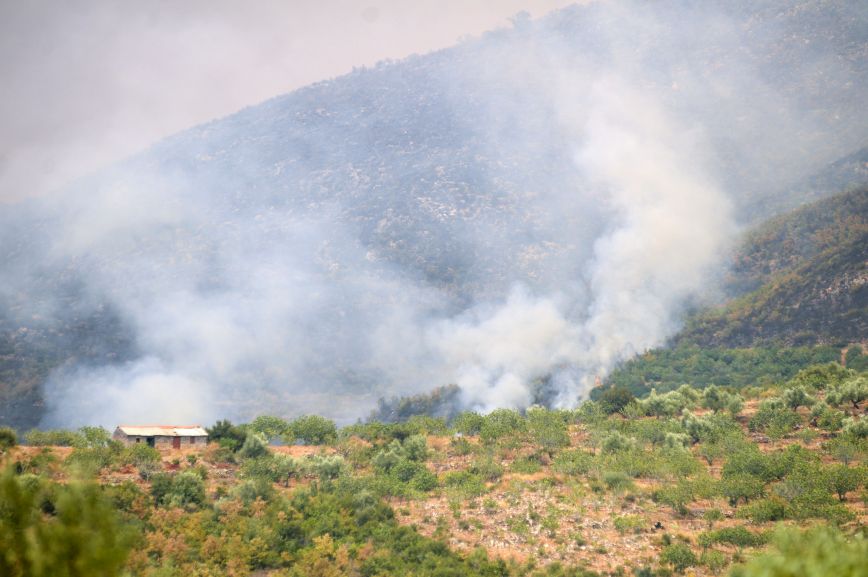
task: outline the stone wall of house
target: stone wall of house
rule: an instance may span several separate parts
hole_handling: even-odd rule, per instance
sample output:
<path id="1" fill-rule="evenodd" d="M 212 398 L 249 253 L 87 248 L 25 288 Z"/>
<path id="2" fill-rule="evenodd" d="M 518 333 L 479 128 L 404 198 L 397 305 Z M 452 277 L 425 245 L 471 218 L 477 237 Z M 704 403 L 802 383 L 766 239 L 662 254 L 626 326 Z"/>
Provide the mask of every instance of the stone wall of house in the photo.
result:
<path id="1" fill-rule="evenodd" d="M 147 444 L 147 437 L 141 436 L 128 436 L 119 432 L 115 432 L 112 436 L 113 439 L 121 442 L 126 445 L 143 444 Z M 197 437 L 181 436 L 181 448 L 192 447 L 203 447 L 207 445 L 207 437 Z M 155 447 L 165 448 L 169 448 L 173 446 L 173 439 L 176 437 L 168 436 L 154 436 Z"/>

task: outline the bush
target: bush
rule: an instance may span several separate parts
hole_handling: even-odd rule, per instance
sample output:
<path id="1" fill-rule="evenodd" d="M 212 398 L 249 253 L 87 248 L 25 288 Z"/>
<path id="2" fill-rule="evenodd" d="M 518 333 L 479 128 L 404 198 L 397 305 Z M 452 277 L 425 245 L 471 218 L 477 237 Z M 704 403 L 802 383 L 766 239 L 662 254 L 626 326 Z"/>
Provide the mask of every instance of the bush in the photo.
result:
<path id="1" fill-rule="evenodd" d="M 233 488 L 232 493 L 241 501 L 248 506 L 258 499 L 266 502 L 272 499 L 275 493 L 272 483 L 265 479 L 261 478 L 255 478 L 246 480 L 240 483 Z"/>
<path id="2" fill-rule="evenodd" d="M 543 450 L 550 454 L 556 449 L 569 446 L 570 442 L 566 421 L 561 413 L 540 408 L 532 408 L 527 411 L 528 428 L 536 444 Z"/>
<path id="3" fill-rule="evenodd" d="M 228 420 L 222 420 L 215 423 L 212 427 L 207 429 L 209 443 L 216 443 L 225 448 L 233 452 L 238 450 L 244 442 L 246 438 L 246 433 L 242 428 L 235 426 Z"/>
<path id="4" fill-rule="evenodd" d="M 720 491 L 722 495 L 728 498 L 729 502 L 732 506 L 737 506 L 740 501 L 747 502 L 763 495 L 765 484 L 762 479 L 746 473 L 740 473 L 726 476 L 720 482 Z"/>
<path id="5" fill-rule="evenodd" d="M 762 533 L 754 533 L 742 526 L 735 526 L 707 532 L 701 533 L 698 540 L 701 547 L 708 547 L 716 543 L 732 545 L 738 547 L 758 547 L 764 545 L 769 541 L 769 535 Z"/>
<path id="6" fill-rule="evenodd" d="M 845 501 L 847 493 L 856 490 L 865 483 L 866 475 L 866 469 L 859 467 L 851 467 L 844 465 L 833 465 L 825 469 L 830 488 L 838 497 L 841 502 Z"/>
<path id="7" fill-rule="evenodd" d="M 645 524 L 643 517 L 638 515 L 626 515 L 622 516 L 614 517 L 613 524 L 614 528 L 622 535 L 629 532 L 632 533 L 639 533 Z"/>
<path id="8" fill-rule="evenodd" d="M 322 481 L 334 480 L 345 474 L 348 468 L 344 459 L 338 455 L 314 455 L 306 458 L 302 465 L 308 474 L 318 477 Z"/>
<path id="9" fill-rule="evenodd" d="M 686 544 L 680 543 L 675 543 L 665 547 L 660 556 L 661 563 L 671 565 L 676 572 L 681 573 L 686 569 L 698 565 L 698 559 L 691 549 Z"/>
<path id="10" fill-rule="evenodd" d="M 486 482 L 494 482 L 502 477 L 504 470 L 500 463 L 495 460 L 490 454 L 489 456 L 475 460 L 469 469 L 471 473 L 478 475 Z"/>
<path id="11" fill-rule="evenodd" d="M 410 485 L 414 490 L 422 492 L 428 492 L 438 487 L 438 481 L 436 475 L 423 466 L 413 477 L 410 482 Z"/>
<path id="12" fill-rule="evenodd" d="M 841 429 L 845 417 L 844 413 L 833 408 L 824 402 L 818 402 L 813 407 L 811 411 L 811 422 L 817 427 L 830 432 L 835 432 Z"/>
<path id="13" fill-rule="evenodd" d="M 524 433 L 527 428 L 527 424 L 524 418 L 516 411 L 509 409 L 497 409 L 485 416 L 484 421 L 480 429 L 480 436 L 483 441 L 488 443 L 501 441 L 510 438 L 514 438 Z"/>
<path id="14" fill-rule="evenodd" d="M 782 399 L 778 398 L 773 398 L 760 403 L 759 407 L 756 413 L 749 421 L 749 428 L 753 431 L 762 431 L 774 437 L 779 437 L 791 431 L 801 420 L 798 414 L 788 407 Z"/>
<path id="15" fill-rule="evenodd" d="M 620 471 L 605 471 L 602 476 L 602 480 L 608 489 L 617 492 L 629 490 L 633 487 L 633 481 L 628 475 Z"/>
<path id="16" fill-rule="evenodd" d="M 192 508 L 204 504 L 206 499 L 204 481 L 198 474 L 188 471 L 173 476 L 165 473 L 158 473 L 151 478 L 151 493 L 157 506 Z"/>
<path id="17" fill-rule="evenodd" d="M 79 434 L 75 432 L 66 430 L 50 430 L 44 431 L 36 429 L 32 429 L 24 435 L 26 445 L 35 446 L 64 446 L 69 447 L 74 446 L 78 446 L 83 442 Z"/>
<path id="18" fill-rule="evenodd" d="M 789 517 L 786 504 L 779 499 L 775 498 L 766 498 L 747 505 L 738 511 L 738 517 L 749 519 L 753 522 L 758 524 L 783 520 Z"/>
<path id="19" fill-rule="evenodd" d="M 711 549 L 707 549 L 702 552 L 699 561 L 700 564 L 708 568 L 712 574 L 718 574 L 727 566 L 728 562 L 726 555 L 722 552 Z"/>
<path id="20" fill-rule="evenodd" d="M 790 577 L 798 575 L 848 577 L 865 577 L 865 561 L 868 557 L 868 539 L 862 534 L 847 536 L 831 527 L 819 527 L 803 533 L 792 529 L 781 530 L 774 537 L 774 549 L 751 559 L 746 565 L 735 567 L 731 573 L 732 577 L 748 577 L 759 575 L 766 577 Z"/>
<path id="21" fill-rule="evenodd" d="M 0 475 L 0 501 L 2 508 L 0 515 L 0 542 L 2 546 L 0 557 L 0 575 L 15 576 L 122 575 L 128 551 L 135 539 L 133 531 L 123 524 L 113 505 L 96 484 L 89 483 L 49 484 L 28 476 L 14 474 L 10 468 Z M 45 515 L 48 504 L 51 510 L 51 515 Z"/>
<path id="22" fill-rule="evenodd" d="M 783 401 L 789 408 L 794 410 L 801 406 L 809 407 L 814 404 L 815 400 L 807 392 L 802 386 L 796 386 L 798 387 L 789 388 L 785 390 L 782 396 Z"/>
<path id="23" fill-rule="evenodd" d="M 593 463 L 593 455 L 581 450 L 577 449 L 564 451 L 558 454 L 553 461 L 552 468 L 557 472 L 569 475 L 584 475 L 588 473 Z"/>
<path id="24" fill-rule="evenodd" d="M 854 374 L 852 371 L 843 367 L 837 363 L 828 363 L 823 365 L 815 365 L 799 371 L 787 384 L 788 387 L 794 387 L 803 386 L 819 390 L 839 384 Z"/>
<path id="25" fill-rule="evenodd" d="M 534 455 L 528 455 L 514 460 L 510 467 L 511 472 L 523 474 L 534 474 L 540 471 L 542 467 L 539 458 Z"/>
<path id="26" fill-rule="evenodd" d="M 250 431 L 262 435 L 266 441 L 271 441 L 275 439 L 283 438 L 290 430 L 290 426 L 288 422 L 278 417 L 265 415 L 256 417 L 248 426 Z"/>
<path id="27" fill-rule="evenodd" d="M 868 417 L 861 415 L 857 417 L 848 418 L 843 421 L 843 434 L 849 437 L 857 439 L 864 439 L 868 438 Z"/>
<path id="28" fill-rule="evenodd" d="M 409 460 L 417 462 L 424 462 L 428 456 L 428 450 L 426 438 L 422 435 L 416 434 L 405 439 L 401 444 L 403 455 Z"/>
<path id="29" fill-rule="evenodd" d="M 238 456 L 244 459 L 249 459 L 261 457 L 269 453 L 268 451 L 264 437 L 256 433 L 251 432 L 247 434 L 244 442 L 238 451 Z"/>
<path id="30" fill-rule="evenodd" d="M 635 396 L 627 389 L 623 387 L 612 387 L 605 390 L 596 401 L 605 414 L 612 414 L 620 412 L 628 405 L 635 400 Z"/>
<path id="31" fill-rule="evenodd" d="M 317 415 L 305 415 L 294 420 L 290 425 L 290 432 L 286 438 L 287 442 L 293 443 L 300 440 L 305 444 L 316 445 L 333 444 L 337 439 L 337 429 L 333 421 Z"/>
<path id="32" fill-rule="evenodd" d="M 614 431 L 603 439 L 601 446 L 601 454 L 611 454 L 629 450 L 635 448 L 635 440 L 617 431 Z"/>
<path id="33" fill-rule="evenodd" d="M 454 471 L 446 474 L 443 480 L 443 485 L 452 488 L 466 498 L 470 498 L 480 496 L 486 492 L 486 487 L 481 477 L 468 471 Z"/>
<path id="34" fill-rule="evenodd" d="M 118 458 L 119 465 L 131 465 L 139 469 L 160 463 L 161 459 L 161 455 L 156 449 L 145 444 L 136 443 L 125 447 L 120 451 Z"/>
<path id="35" fill-rule="evenodd" d="M 452 424 L 453 429 L 465 435 L 477 435 L 479 434 L 485 419 L 482 415 L 474 412 L 462 412 L 453 419 Z"/>
<path id="36" fill-rule="evenodd" d="M 17 445 L 17 435 L 14 429 L 7 427 L 0 427 L 0 452 L 4 452 L 9 449 Z"/>

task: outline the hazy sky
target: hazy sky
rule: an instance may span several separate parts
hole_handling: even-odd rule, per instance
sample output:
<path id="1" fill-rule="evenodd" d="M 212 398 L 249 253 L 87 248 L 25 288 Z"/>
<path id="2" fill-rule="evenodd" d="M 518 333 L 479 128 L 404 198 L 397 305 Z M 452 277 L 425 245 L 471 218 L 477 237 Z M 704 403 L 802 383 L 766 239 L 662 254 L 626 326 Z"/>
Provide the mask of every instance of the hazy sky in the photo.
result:
<path id="1" fill-rule="evenodd" d="M 372 65 L 385 58 L 399 58 L 455 44 L 458 39 L 508 24 L 509 17 L 525 9 L 535 17 L 572 2 L 566 0 L 262 0 L 254 2 L 205 0 L 126 2 L 103 0 L 50 1 L 42 0 L 0 0 L 0 201 L 46 192 L 112 161 L 132 153 L 169 134 L 307 84 L 351 71 L 354 66 Z"/>

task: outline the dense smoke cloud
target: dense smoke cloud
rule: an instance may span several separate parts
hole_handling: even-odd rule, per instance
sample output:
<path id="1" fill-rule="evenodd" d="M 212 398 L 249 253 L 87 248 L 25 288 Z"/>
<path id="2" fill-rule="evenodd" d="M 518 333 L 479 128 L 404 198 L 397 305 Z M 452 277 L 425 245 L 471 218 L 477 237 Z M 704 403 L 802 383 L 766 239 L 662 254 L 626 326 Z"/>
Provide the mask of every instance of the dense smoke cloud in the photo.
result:
<path id="1" fill-rule="evenodd" d="M 732 176 L 720 155 L 738 159 L 763 154 L 739 120 L 760 110 L 775 109 L 761 143 L 783 141 L 815 122 L 774 91 L 745 60 L 704 86 L 695 74 L 708 64 L 686 62 L 684 44 L 654 48 L 655 67 L 640 48 L 668 31 L 654 5 L 610 1 L 587 13 L 587 38 L 560 37 L 544 25 L 517 20 L 516 27 L 431 57 L 366 72 L 275 101 L 181 135 L 50 198 L 28 204 L 34 223 L 31 243 L 3 271 L 6 302 L 35 294 L 14 309 L 19 318 L 73 318 L 53 296 L 64 281 L 76 290 L 76 316 L 106 310 L 117 317 L 131 344 L 111 362 L 72 359 L 55 371 L 44 387 L 49 424 L 186 421 L 317 412 L 345 422 L 365 416 L 381 396 L 413 394 L 455 382 L 467 408 L 524 407 L 535 401 L 534 383 L 547 378 L 555 391 L 549 403 L 571 407 L 585 397 L 594 380 L 628 357 L 661 344 L 678 329 L 685 307 L 708 296 L 737 226 L 729 190 L 754 191 L 807 156 L 786 155 L 762 175 Z M 697 30 L 708 30 L 723 51 L 739 39 L 725 15 L 692 5 L 690 17 Z M 735 95 L 748 82 L 757 89 L 749 105 L 737 107 Z"/>

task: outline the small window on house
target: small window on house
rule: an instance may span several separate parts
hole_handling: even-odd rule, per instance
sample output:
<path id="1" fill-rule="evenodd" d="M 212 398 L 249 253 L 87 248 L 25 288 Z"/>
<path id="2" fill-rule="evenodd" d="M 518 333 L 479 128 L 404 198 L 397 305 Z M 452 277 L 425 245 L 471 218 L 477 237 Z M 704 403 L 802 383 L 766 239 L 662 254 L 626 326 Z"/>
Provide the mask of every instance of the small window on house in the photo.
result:
<path id="1" fill-rule="evenodd" d="M 142 438 L 138 437 L 135 439 L 136 443 L 141 443 L 141 439 Z"/>

